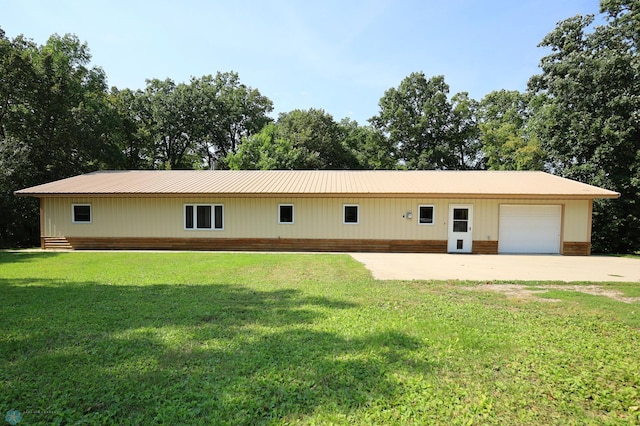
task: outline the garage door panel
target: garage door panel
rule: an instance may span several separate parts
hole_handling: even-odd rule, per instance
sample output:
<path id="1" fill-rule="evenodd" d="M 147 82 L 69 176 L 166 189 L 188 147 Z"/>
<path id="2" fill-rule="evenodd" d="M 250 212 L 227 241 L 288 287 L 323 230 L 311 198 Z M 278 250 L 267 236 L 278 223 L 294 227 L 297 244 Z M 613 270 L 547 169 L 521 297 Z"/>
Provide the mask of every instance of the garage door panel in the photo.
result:
<path id="1" fill-rule="evenodd" d="M 500 210 L 499 239 L 499 252 L 504 253 L 559 253 L 561 225 L 561 206 L 557 205 L 501 205 Z"/>

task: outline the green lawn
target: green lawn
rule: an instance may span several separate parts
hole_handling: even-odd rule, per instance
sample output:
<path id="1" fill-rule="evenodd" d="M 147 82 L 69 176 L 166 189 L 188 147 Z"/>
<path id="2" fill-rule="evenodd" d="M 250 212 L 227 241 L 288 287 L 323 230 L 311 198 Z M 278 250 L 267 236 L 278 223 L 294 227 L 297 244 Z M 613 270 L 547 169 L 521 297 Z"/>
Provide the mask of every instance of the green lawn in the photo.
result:
<path id="1" fill-rule="evenodd" d="M 164 253 L 14 253 L 0 252 L 0 416 L 14 408 L 22 413 L 21 424 L 334 424 L 640 424 L 640 303 L 627 304 L 602 297 L 555 290 L 530 300 L 469 289 L 479 283 L 451 282 L 385 282 L 373 280 L 364 268 L 347 255 Z M 631 297 L 640 295 L 637 284 L 607 284 Z"/>

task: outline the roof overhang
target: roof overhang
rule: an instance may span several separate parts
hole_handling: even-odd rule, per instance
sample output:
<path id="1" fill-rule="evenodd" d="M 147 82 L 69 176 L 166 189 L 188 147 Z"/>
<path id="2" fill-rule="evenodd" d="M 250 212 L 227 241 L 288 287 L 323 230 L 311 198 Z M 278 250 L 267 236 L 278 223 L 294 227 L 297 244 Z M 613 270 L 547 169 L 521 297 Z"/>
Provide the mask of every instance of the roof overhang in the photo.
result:
<path id="1" fill-rule="evenodd" d="M 432 199 L 436 198 L 445 199 L 516 199 L 539 200 L 583 200 L 607 198 L 614 199 L 621 197 L 619 193 L 595 196 L 588 196 L 577 194 L 496 194 L 487 193 L 479 194 L 447 193 L 391 193 L 387 194 L 369 193 L 276 193 L 272 194 L 222 193 L 93 193 L 89 192 L 77 193 L 29 193 L 16 191 L 14 195 L 24 197 L 53 198 L 347 198 L 351 197 L 356 198 L 425 198 Z"/>
<path id="2" fill-rule="evenodd" d="M 158 197 L 221 198 L 382 198 L 509 199 L 537 199 L 544 200 L 617 198 L 621 195 L 616 192 L 542 172 L 530 171 L 302 171 L 108 171 L 85 174 L 16 191 L 15 195 L 45 198 L 64 197 L 121 198 Z"/>

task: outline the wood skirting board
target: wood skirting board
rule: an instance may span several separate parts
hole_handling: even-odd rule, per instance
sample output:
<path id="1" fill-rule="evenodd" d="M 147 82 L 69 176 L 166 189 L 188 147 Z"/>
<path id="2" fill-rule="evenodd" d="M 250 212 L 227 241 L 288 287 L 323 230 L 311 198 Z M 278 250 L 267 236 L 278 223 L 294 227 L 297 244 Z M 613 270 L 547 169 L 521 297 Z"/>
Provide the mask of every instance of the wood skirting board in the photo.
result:
<path id="1" fill-rule="evenodd" d="M 446 253 L 447 247 L 447 241 L 423 240 L 388 240 L 366 239 L 289 239 L 269 238 L 237 239 L 215 238 L 134 238 L 124 237 L 120 238 L 110 237 L 43 237 L 42 247 L 46 249 L 123 249 L 142 250 L 146 249 L 163 250 L 204 250 L 219 251 L 223 250 L 238 251 L 306 251 L 329 252 L 386 252 L 429 253 Z"/>
<path id="2" fill-rule="evenodd" d="M 394 252 L 417 253 L 447 253 L 447 240 L 390 240 L 368 239 L 291 239 L 265 238 L 243 239 L 207 238 L 135 238 L 125 237 L 121 238 L 111 237 L 41 237 L 41 245 L 42 249 L 74 249 L 78 250 L 89 249 L 173 250 L 242 251 L 306 251 L 329 252 Z M 562 255 L 590 255 L 592 245 L 588 242 L 563 242 Z M 472 254 L 498 254 L 498 241 L 473 240 Z"/>
<path id="3" fill-rule="evenodd" d="M 587 256 L 591 254 L 591 242 L 564 242 L 562 252 L 563 255 L 574 256 Z"/>
<path id="4" fill-rule="evenodd" d="M 472 244 L 472 254 L 498 254 L 498 241 L 474 240 Z"/>

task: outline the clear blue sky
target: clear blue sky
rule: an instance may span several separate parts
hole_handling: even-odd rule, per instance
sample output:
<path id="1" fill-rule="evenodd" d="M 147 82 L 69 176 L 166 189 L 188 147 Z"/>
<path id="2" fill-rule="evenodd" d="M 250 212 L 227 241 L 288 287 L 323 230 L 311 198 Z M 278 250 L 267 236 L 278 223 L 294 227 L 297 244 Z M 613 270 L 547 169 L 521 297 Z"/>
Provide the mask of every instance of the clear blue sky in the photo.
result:
<path id="1" fill-rule="evenodd" d="M 93 57 L 92 63 L 105 69 L 111 87 L 141 89 L 149 78 L 172 78 L 176 83 L 220 71 L 237 71 L 243 84 L 256 88 L 274 102 L 274 115 L 295 109 L 322 108 L 339 120 L 347 116 L 363 124 L 378 111 L 378 101 L 387 89 L 398 86 L 402 79 L 415 71 L 423 71 L 427 76 L 444 75 L 452 94 L 465 91 L 478 100 L 495 89 L 525 90 L 528 78 L 538 72 L 538 63 L 546 51 L 536 46 L 558 21 L 579 14 L 598 13 L 599 2 L 595 0 L 327 0 L 320 1 L 288 0 L 161 1 L 134 0 L 3 0 L 0 9 L 0 25 L 11 39 L 20 33 L 42 45 L 52 33 L 73 33 L 88 44 Z"/>

